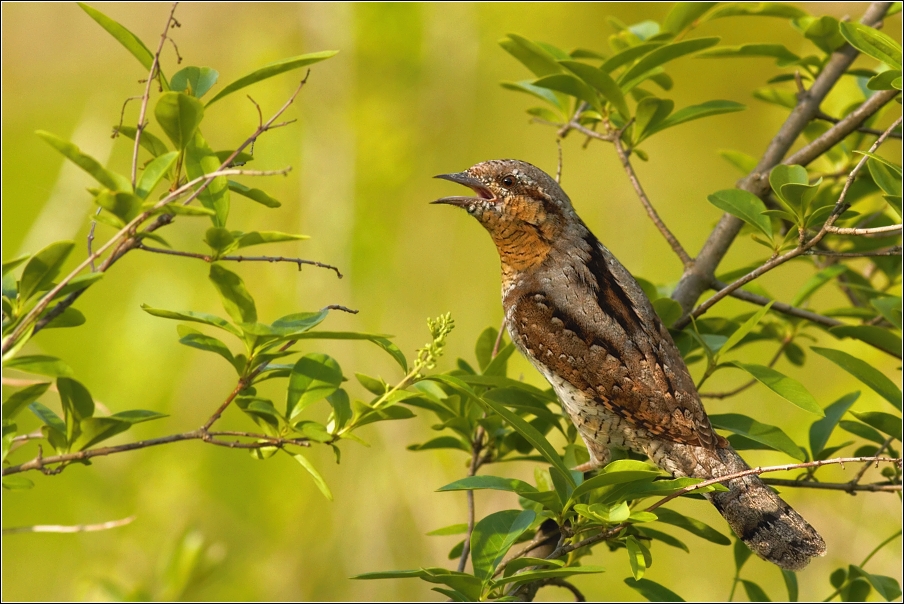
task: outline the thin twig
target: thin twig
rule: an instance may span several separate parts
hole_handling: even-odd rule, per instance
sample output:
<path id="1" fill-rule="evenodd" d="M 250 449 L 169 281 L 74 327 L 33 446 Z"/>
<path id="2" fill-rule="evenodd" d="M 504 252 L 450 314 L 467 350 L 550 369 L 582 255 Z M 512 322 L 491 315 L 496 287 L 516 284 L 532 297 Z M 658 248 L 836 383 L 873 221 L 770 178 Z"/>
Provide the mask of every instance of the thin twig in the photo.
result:
<path id="1" fill-rule="evenodd" d="M 741 289 L 735 289 L 730 295 L 734 298 L 758 305 L 763 306 L 772 302 L 771 310 L 784 314 L 805 319 L 814 323 L 830 327 L 845 325 L 842 321 L 829 317 L 823 316 L 808 310 L 796 307 Z M 714 278 L 712 283 L 714 288 L 720 290 L 728 286 L 727 284 Z"/>
<path id="2" fill-rule="evenodd" d="M 141 136 L 143 131 L 146 126 L 146 116 L 150 95 L 151 85 L 159 72 L 159 60 L 172 23 L 174 20 L 174 14 L 179 2 L 174 2 L 166 22 L 166 24 L 156 51 L 153 58 L 142 99 L 136 131 L 133 149 L 133 153 L 131 169 L 131 185 L 134 190 L 137 182 L 137 169 Z"/>
<path id="3" fill-rule="evenodd" d="M 563 164 L 563 160 L 562 139 L 558 136 L 556 140 L 558 155 L 558 159 L 556 175 L 555 180 L 557 184 L 561 184 L 561 180 Z"/>
<path id="4" fill-rule="evenodd" d="M 852 492 L 856 490 L 859 483 L 869 468 L 869 465 L 864 465 L 853 479 L 848 484 L 847 492 Z M 893 436 L 888 436 L 884 443 L 876 450 L 875 455 L 882 455 L 885 449 L 889 447 L 894 438 Z"/>
<path id="5" fill-rule="evenodd" d="M 331 270 L 335 272 L 339 278 L 344 277 L 336 266 L 315 261 L 292 257 L 272 256 L 252 256 L 230 255 L 217 257 L 212 255 L 159 248 L 148 246 L 143 243 L 139 243 L 135 248 L 141 250 L 161 254 L 200 259 L 209 263 L 220 261 L 251 262 L 285 262 L 297 264 L 299 272 L 303 265 L 308 265 Z"/>
<path id="6" fill-rule="evenodd" d="M 575 602 L 587 602 L 586 598 L 578 588 L 571 583 L 561 578 L 550 578 L 542 581 L 542 586 L 555 586 L 564 588 L 570 591 L 575 597 Z"/>
<path id="7" fill-rule="evenodd" d="M 877 257 L 898 256 L 902 255 L 902 246 L 892 246 L 872 251 L 848 252 L 839 252 L 827 250 L 809 250 L 803 255 L 809 255 L 842 258 L 873 257 Z"/>
<path id="8" fill-rule="evenodd" d="M 852 485 L 849 483 L 827 483 L 811 481 L 793 480 L 784 479 L 764 478 L 763 482 L 768 485 L 798 488 L 804 488 L 828 490 L 838 490 L 848 492 L 864 491 L 867 492 L 900 492 L 903 486 L 899 484 L 860 484 Z M 865 464 L 864 468 L 870 467 Z"/>
<path id="9" fill-rule="evenodd" d="M 817 119 L 829 122 L 837 125 L 842 119 L 833 117 L 819 110 L 815 117 Z M 878 136 L 882 134 L 882 131 L 875 129 L 861 126 L 856 129 L 857 132 Z M 901 139 L 902 137 L 901 133 L 896 132 L 892 132 L 889 138 Z"/>
<path id="10" fill-rule="evenodd" d="M 880 227 L 866 228 L 847 228 L 830 226 L 826 227 L 826 231 L 833 234 L 861 236 L 876 236 L 887 237 L 901 231 L 904 225 L 899 224 Z M 898 122 L 902 121 L 899 118 Z"/>
<path id="11" fill-rule="evenodd" d="M 94 532 L 107 530 L 131 524 L 137 517 L 133 515 L 123 519 L 94 524 L 66 525 L 37 525 L 6 528 L 2 528 L 2 535 L 6 535 L 26 533 L 67 533 Z"/>
<path id="12" fill-rule="evenodd" d="M 463 544 L 462 552 L 458 564 L 458 572 L 463 572 L 470 552 L 470 542 L 475 524 L 475 511 L 473 490 L 466 490 L 468 510 L 468 529 Z M 469 477 L 476 475 L 482 463 L 481 452 L 484 447 L 484 438 L 485 432 L 483 426 L 478 426 L 475 432 L 472 442 L 472 455 L 468 473 Z"/>
<path id="13" fill-rule="evenodd" d="M 807 468 L 815 468 L 827 465 L 842 465 L 846 463 L 892 463 L 900 467 L 903 459 L 899 458 L 876 457 L 856 457 L 840 458 L 774 466 L 752 468 L 747 470 L 709 479 L 682 489 L 661 499 L 644 510 L 650 512 L 674 499 L 705 487 L 753 475 L 759 475 L 770 472 L 783 471 Z M 573 544 L 566 544 L 557 548 L 547 559 L 555 559 L 580 548 L 611 538 L 619 534 L 629 523 L 625 522 Z"/>
<path id="14" fill-rule="evenodd" d="M 845 200 L 850 187 L 857 175 L 866 163 L 868 156 L 864 155 L 849 175 L 841 192 L 833 210 L 821 228 L 809 241 L 803 242 L 796 248 L 772 259 L 730 284 L 702 303 L 691 313 L 673 324 L 676 329 L 681 329 L 690 323 L 691 317 L 696 318 L 703 314 L 716 303 L 724 298 L 742 286 L 750 282 L 776 267 L 803 254 L 813 247 L 829 233 L 834 223 L 847 206 Z M 888 134 L 903 121 L 899 117 L 875 142 L 870 148 L 869 153 L 874 152 L 886 139 Z"/>
<path id="15" fill-rule="evenodd" d="M 623 148 L 621 141 L 621 130 L 612 137 L 615 150 L 628 177 L 640 201 L 649 217 L 681 261 L 685 269 L 693 264 L 693 260 L 684 249 L 676 238 L 664 223 L 656 211 L 643 189 L 634 171 L 628 155 Z"/>

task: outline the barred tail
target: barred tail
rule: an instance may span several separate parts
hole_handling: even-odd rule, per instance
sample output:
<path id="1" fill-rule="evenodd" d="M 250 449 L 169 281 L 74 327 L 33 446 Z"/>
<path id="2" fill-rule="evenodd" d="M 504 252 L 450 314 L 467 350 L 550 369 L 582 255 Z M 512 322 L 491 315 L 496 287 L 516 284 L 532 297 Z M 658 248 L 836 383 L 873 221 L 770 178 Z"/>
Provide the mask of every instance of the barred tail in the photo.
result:
<path id="1" fill-rule="evenodd" d="M 784 569 L 794 571 L 803 569 L 812 557 L 825 555 L 826 546 L 820 535 L 802 517 L 756 476 L 753 475 L 729 481 L 726 485 L 730 490 L 726 492 L 710 493 L 708 497 L 736 534 L 754 552 L 762 558 Z M 731 447 L 715 451 L 723 463 L 725 471 L 719 471 L 716 475 L 739 472 L 750 468 Z"/>
<path id="2" fill-rule="evenodd" d="M 730 491 L 705 494 L 726 520 L 736 535 L 747 544 L 754 553 L 786 570 L 799 570 L 804 568 L 812 557 L 825 555 L 826 546 L 819 534 L 794 510 L 756 476 L 750 475 L 723 483 Z M 700 447 L 663 441 L 653 441 L 647 452 L 656 463 L 673 474 L 707 479 L 741 472 L 750 468 L 730 446 L 711 450 Z"/>

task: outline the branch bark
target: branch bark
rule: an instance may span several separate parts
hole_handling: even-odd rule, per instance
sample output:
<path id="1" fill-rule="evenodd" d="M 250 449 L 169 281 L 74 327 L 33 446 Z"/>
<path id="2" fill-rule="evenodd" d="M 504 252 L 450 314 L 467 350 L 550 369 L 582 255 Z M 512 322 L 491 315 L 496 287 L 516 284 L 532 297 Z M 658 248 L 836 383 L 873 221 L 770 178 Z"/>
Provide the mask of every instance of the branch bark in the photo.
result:
<path id="1" fill-rule="evenodd" d="M 738 184 L 738 188 L 746 190 L 761 197 L 768 188 L 768 173 L 774 166 L 779 164 L 808 123 L 814 119 L 820 110 L 820 104 L 857 57 L 859 51 L 846 44 L 834 53 L 809 90 L 800 96 L 799 102 L 770 143 L 755 169 Z M 742 220 L 725 213 L 704 244 L 693 265 L 685 271 L 672 296 L 682 307 L 685 314 L 689 313 L 699 296 L 707 289 L 717 267 L 727 252 L 743 225 Z M 882 19 L 892 3 L 888 2 L 872 2 L 860 22 L 873 27 Z M 839 123 L 820 138 L 826 138 L 833 130 L 837 136 L 847 129 Z M 802 163 L 798 153 L 788 159 L 786 163 Z M 869 115 L 856 124 L 851 123 L 852 130 L 859 126 Z"/>

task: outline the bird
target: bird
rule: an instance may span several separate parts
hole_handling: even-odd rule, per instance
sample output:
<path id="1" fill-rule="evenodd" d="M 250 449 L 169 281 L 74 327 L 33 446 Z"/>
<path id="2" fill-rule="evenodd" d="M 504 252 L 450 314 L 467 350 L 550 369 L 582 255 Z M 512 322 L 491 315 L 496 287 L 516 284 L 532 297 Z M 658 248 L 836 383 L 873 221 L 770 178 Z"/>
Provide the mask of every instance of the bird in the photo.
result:
<path id="1" fill-rule="evenodd" d="M 561 186 L 541 169 L 520 160 L 504 159 L 481 162 L 461 172 L 435 176 L 470 188 L 475 195 L 442 197 L 431 203 L 462 207 L 489 232 L 501 260 L 503 319 L 513 343 L 549 382 L 588 449 L 590 461 L 577 469 L 584 471 L 603 466 L 610 460 L 610 446 L 645 455 L 672 476 L 710 479 L 750 469 L 737 452 L 712 427 L 688 369 L 671 336 L 637 281 L 581 220 Z M 705 494 L 736 534 L 758 556 L 787 570 L 801 570 L 813 557 L 825 555 L 826 545 L 815 529 L 754 474 L 724 482 L 728 491 Z"/>

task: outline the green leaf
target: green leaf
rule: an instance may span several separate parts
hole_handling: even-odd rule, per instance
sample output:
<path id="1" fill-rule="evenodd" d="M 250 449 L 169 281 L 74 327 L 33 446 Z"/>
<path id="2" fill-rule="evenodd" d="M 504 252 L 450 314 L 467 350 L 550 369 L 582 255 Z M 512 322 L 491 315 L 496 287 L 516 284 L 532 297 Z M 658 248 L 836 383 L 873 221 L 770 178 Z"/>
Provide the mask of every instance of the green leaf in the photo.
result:
<path id="1" fill-rule="evenodd" d="M 185 148 L 185 167 L 189 178 L 193 180 L 215 172 L 219 169 L 222 163 L 198 131 Z M 214 211 L 215 215 L 212 219 L 214 226 L 224 227 L 228 216 L 230 202 L 228 182 L 226 176 L 217 176 L 210 180 L 209 184 L 198 194 L 198 199 L 204 207 Z M 199 188 L 204 186 L 206 180 L 201 182 L 196 186 Z"/>
<path id="2" fill-rule="evenodd" d="M 427 536 L 443 536 L 461 534 L 466 533 L 468 529 L 468 525 L 465 523 L 460 523 L 434 530 L 426 533 Z"/>
<path id="3" fill-rule="evenodd" d="M 438 489 L 437 492 L 490 489 L 518 493 L 528 493 L 537 492 L 536 488 L 525 482 L 517 479 L 483 475 L 477 475 L 460 479 L 446 485 Z"/>
<path id="4" fill-rule="evenodd" d="M 179 342 L 187 346 L 206 351 L 212 352 L 222 357 L 230 363 L 235 369 L 240 376 L 244 369 L 243 364 L 237 361 L 227 346 L 220 340 L 202 333 L 187 326 L 180 324 L 177 328 L 180 338 Z"/>
<path id="5" fill-rule="evenodd" d="M 536 448 L 539 453 L 551 464 L 560 471 L 573 488 L 576 485 L 571 473 L 555 450 L 545 437 L 529 423 L 500 404 L 489 399 L 479 399 L 486 405 L 502 417 L 522 436 Z M 431 379 L 446 378 L 442 381 L 447 381 L 450 376 L 436 376 Z"/>
<path id="6" fill-rule="evenodd" d="M 129 410 L 116 413 L 110 416 L 111 418 L 124 421 L 133 424 L 141 423 L 167 417 L 167 415 L 153 411 L 136 409 L 137 410 Z"/>
<path id="7" fill-rule="evenodd" d="M 44 355 L 30 355 L 18 357 L 11 359 L 5 363 L 4 369 L 13 369 L 24 372 L 55 377 L 65 377 L 74 375 L 73 370 L 64 362 L 56 357 Z"/>
<path id="8" fill-rule="evenodd" d="M 744 436 L 778 451 L 783 452 L 797 460 L 806 461 L 806 456 L 803 450 L 798 446 L 778 427 L 761 423 L 749 417 L 739 414 L 724 414 L 710 415 L 710 421 L 714 427 L 730 431 Z"/>
<path id="9" fill-rule="evenodd" d="M 89 5 L 79 2 L 79 7 L 83 10 L 112 36 L 137 59 L 146 70 L 150 70 L 153 63 L 153 54 L 138 37 L 120 24 Z M 167 81 L 158 65 L 159 80 L 164 90 L 168 90 Z"/>
<path id="10" fill-rule="evenodd" d="M 820 288 L 848 270 L 845 265 L 837 264 L 824 269 L 812 277 L 805 283 L 794 297 L 790 303 L 793 306 L 799 306 L 807 300 Z"/>
<path id="11" fill-rule="evenodd" d="M 560 121 L 566 121 L 564 113 L 568 111 L 568 104 L 565 97 L 549 89 L 540 87 L 533 84 L 528 80 L 516 82 L 502 82 L 501 86 L 508 90 L 523 92 L 550 103 L 557 108 L 558 108 L 561 114 Z"/>
<path id="12" fill-rule="evenodd" d="M 877 444 L 884 444 L 886 438 L 874 429 L 861 423 L 843 420 L 839 421 L 839 427 L 850 433 Z"/>
<path id="13" fill-rule="evenodd" d="M 685 600 L 678 595 L 667 588 L 655 582 L 646 579 L 636 580 L 630 577 L 624 579 L 624 583 L 639 593 L 650 602 L 684 602 Z"/>
<path id="14" fill-rule="evenodd" d="M 623 65 L 631 63 L 659 48 L 663 47 L 665 42 L 646 42 L 633 46 L 631 46 L 617 53 L 604 62 L 600 69 L 608 73 L 610 73 Z"/>
<path id="15" fill-rule="evenodd" d="M 840 22 L 839 27 L 841 33 L 850 44 L 859 51 L 880 61 L 895 69 L 902 70 L 902 48 L 892 38 L 875 29 L 859 23 L 847 22 Z"/>
<path id="16" fill-rule="evenodd" d="M 75 451 L 85 450 L 94 445 L 127 430 L 131 427 L 131 423 L 110 417 L 89 417 L 80 421 L 79 432 L 78 436 L 75 438 L 71 449 Z"/>
<path id="17" fill-rule="evenodd" d="M 602 107 L 597 93 L 580 79 L 572 74 L 564 73 L 546 76 L 533 82 L 535 86 L 565 93 L 578 99 L 586 102 L 597 111 L 602 113 Z"/>
<path id="18" fill-rule="evenodd" d="M 696 519 L 687 517 L 673 510 L 660 507 L 655 512 L 660 522 L 672 525 L 683 529 L 695 535 L 703 538 L 711 542 L 721 545 L 731 545 L 730 539 L 706 524 Z"/>
<path id="19" fill-rule="evenodd" d="M 746 593 L 750 602 L 772 602 L 761 587 L 752 581 L 740 579 L 738 580 L 743 584 Z"/>
<path id="20" fill-rule="evenodd" d="M 67 307 L 62 313 L 58 315 L 45 325 L 43 329 L 62 328 L 66 328 L 80 326 L 86 322 L 85 316 L 78 310 L 72 307 Z"/>
<path id="21" fill-rule="evenodd" d="M 723 356 L 739 343 L 745 336 L 751 332 L 767 313 L 775 301 L 770 301 L 767 305 L 763 306 L 753 315 L 739 328 L 732 333 L 716 354 L 716 358 Z"/>
<path id="22" fill-rule="evenodd" d="M 155 107 L 155 117 L 167 136 L 178 150 L 184 149 L 194 137 L 196 131 L 204 116 L 204 107 L 197 99 L 182 92 L 165 92 L 159 98 Z"/>
<path id="23" fill-rule="evenodd" d="M 870 304 L 879 311 L 882 316 L 898 329 L 902 329 L 902 297 L 878 297 L 870 300 Z"/>
<path id="24" fill-rule="evenodd" d="M 779 164 L 770 171 L 769 180 L 771 188 L 778 199 L 782 201 L 793 211 L 798 210 L 784 195 L 784 186 L 790 184 L 809 185 L 809 179 L 805 168 L 798 165 L 791 165 Z"/>
<path id="25" fill-rule="evenodd" d="M 244 234 L 239 238 L 237 247 L 240 248 L 268 243 L 281 242 L 308 239 L 310 236 L 295 234 L 291 234 L 275 231 L 253 231 Z"/>
<path id="26" fill-rule="evenodd" d="M 902 194 L 902 176 L 900 167 L 889 162 L 887 160 L 881 161 L 874 156 L 871 156 L 867 163 L 870 173 L 875 183 L 888 195 L 900 197 Z"/>
<path id="27" fill-rule="evenodd" d="M 508 37 L 499 41 L 500 46 L 538 77 L 562 72 L 562 68 L 558 65 L 556 58 L 536 43 L 516 34 L 508 34 Z"/>
<path id="28" fill-rule="evenodd" d="M 759 2 L 743 3 L 734 2 L 730 3 L 726 3 L 704 16 L 700 21 L 707 21 L 715 19 L 736 16 L 761 16 L 776 17 L 790 19 L 794 19 L 807 16 L 806 12 L 798 8 L 788 4 L 776 2 Z"/>
<path id="29" fill-rule="evenodd" d="M 670 298 L 664 297 L 656 299 L 652 303 L 655 311 L 665 326 L 669 327 L 682 316 L 683 312 L 680 304 Z"/>
<path id="30" fill-rule="evenodd" d="M 901 588 L 896 579 L 890 577 L 868 573 L 858 566 L 850 565 L 848 575 L 850 579 L 859 576 L 865 578 L 881 597 L 887 601 L 897 600 L 902 595 Z"/>
<path id="31" fill-rule="evenodd" d="M 605 572 L 604 567 L 586 565 L 588 566 L 573 566 L 561 568 L 533 570 L 507 576 L 503 578 L 493 581 L 493 586 L 508 585 L 517 585 L 546 579 L 561 578 L 582 574 L 596 574 Z M 543 561 L 548 563 L 553 561 Z M 508 564 L 505 569 L 508 570 Z"/>
<path id="32" fill-rule="evenodd" d="M 169 149 L 163 141 L 145 129 L 142 133 L 139 143 L 143 147 L 155 157 L 168 153 Z M 136 127 L 120 125 L 115 128 L 115 132 L 120 133 L 133 141 L 136 136 Z"/>
<path id="33" fill-rule="evenodd" d="M 50 386 L 49 381 L 28 386 L 12 394 L 3 402 L 2 409 L 2 420 L 12 420 L 27 406 L 33 402 L 45 392 Z"/>
<path id="34" fill-rule="evenodd" d="M 670 535 L 650 528 L 644 525 L 640 530 L 641 533 L 652 539 L 660 541 L 665 544 L 682 550 L 688 553 L 690 552 L 689 548 L 685 543 Z"/>
<path id="35" fill-rule="evenodd" d="M 580 496 L 593 490 L 605 486 L 653 478 L 662 474 L 658 468 L 644 462 L 626 459 L 612 462 L 608 464 L 594 476 L 586 480 L 576 487 L 571 496 L 571 501 L 576 501 Z"/>
<path id="36" fill-rule="evenodd" d="M 830 54 L 845 44 L 845 40 L 840 33 L 838 19 L 830 16 L 822 16 L 820 17 L 804 17 L 799 19 L 794 22 L 804 33 L 805 37 L 810 40 L 818 47 L 827 54 Z"/>
<path id="37" fill-rule="evenodd" d="M 753 364 L 747 364 L 735 361 L 733 365 L 748 372 L 755 378 L 781 397 L 804 410 L 822 417 L 823 411 L 811 394 L 797 381 L 769 367 Z"/>
<path id="38" fill-rule="evenodd" d="M 487 327 L 480 335 L 475 345 L 475 355 L 477 359 L 480 370 L 483 372 L 493 359 L 493 351 L 499 334 L 495 327 Z"/>
<path id="39" fill-rule="evenodd" d="M 190 66 L 182 69 L 173 75 L 170 81 L 171 90 L 185 93 L 199 99 L 216 83 L 219 75 L 216 70 L 206 67 L 200 67 Z"/>
<path id="40" fill-rule="evenodd" d="M 707 198 L 713 205 L 753 226 L 766 236 L 770 241 L 773 237 L 771 220 L 761 212 L 766 211 L 766 207 L 760 198 L 744 190 L 738 189 L 726 189 L 714 193 Z"/>
<path id="41" fill-rule="evenodd" d="M 322 322 L 328 315 L 330 309 L 325 309 L 318 312 L 304 312 L 287 315 L 278 319 L 271 325 L 272 331 L 279 334 L 283 337 L 292 337 L 297 336 L 308 331 Z"/>
<path id="42" fill-rule="evenodd" d="M 781 570 L 788 594 L 788 601 L 797 603 L 799 595 L 799 590 L 797 577 L 795 572 L 783 569 Z"/>
<path id="43" fill-rule="evenodd" d="M 289 71 L 310 65 L 334 56 L 339 51 L 322 51 L 288 58 L 271 63 L 229 84 L 205 105 L 208 106 L 229 95 L 245 87 L 283 73 Z"/>
<path id="44" fill-rule="evenodd" d="M 209 277 L 220 294 L 223 305 L 228 314 L 238 323 L 253 323 L 257 321 L 257 315 L 254 300 L 246 289 L 242 280 L 238 275 L 224 268 L 218 264 L 212 264 L 210 268 Z"/>
<path id="45" fill-rule="evenodd" d="M 430 583 L 436 583 L 448 585 L 465 596 L 472 601 L 478 601 L 483 585 L 481 581 L 474 575 L 452 571 L 437 567 L 428 567 L 415 570 L 391 571 L 375 572 L 358 575 L 351 578 L 365 580 L 395 578 L 419 578 Z"/>
<path id="46" fill-rule="evenodd" d="M 902 70 L 892 69 L 880 73 L 872 77 L 867 83 L 868 90 L 887 90 L 896 89 L 901 90 L 901 84 Z"/>
<path id="47" fill-rule="evenodd" d="M 306 469 L 313 479 L 317 487 L 326 498 L 331 501 L 333 500 L 333 496 L 330 490 L 322 476 L 316 469 L 310 461 L 300 453 L 289 453 L 299 464 Z"/>
<path id="48" fill-rule="evenodd" d="M 229 179 L 227 182 L 229 190 L 239 194 L 265 206 L 271 208 L 281 207 L 281 203 L 260 189 L 250 188 L 245 185 Z"/>
<path id="49" fill-rule="evenodd" d="M 515 541 L 524 531 L 528 529 L 536 517 L 536 513 L 532 510 L 505 510 L 488 515 L 477 523 L 471 536 L 471 560 L 475 575 L 485 583 L 491 579 L 496 568 Z"/>
<path id="50" fill-rule="evenodd" d="M 902 340 L 900 336 L 886 329 L 880 327 L 869 325 L 846 325 L 829 328 L 829 332 L 840 338 L 854 338 L 867 343 L 896 357 L 901 359 L 902 344 Z"/>
<path id="51" fill-rule="evenodd" d="M 699 54 L 697 58 L 726 58 L 767 57 L 776 59 L 776 63 L 779 67 L 783 67 L 798 64 L 800 57 L 789 50 L 784 45 L 778 44 L 748 44 L 739 46 L 724 46 L 710 49 Z"/>
<path id="52" fill-rule="evenodd" d="M 342 371 L 338 363 L 330 356 L 320 353 L 309 353 L 298 360 L 293 367 L 290 375 L 287 396 L 286 416 L 291 419 L 298 415 L 301 411 L 309 405 L 325 398 L 337 390 L 343 381 Z"/>
<path id="53" fill-rule="evenodd" d="M 736 570 L 736 574 L 739 574 L 741 569 L 752 554 L 752 551 L 742 540 L 738 539 L 734 542 L 733 548 L 733 552 Z"/>
<path id="54" fill-rule="evenodd" d="M 741 171 L 745 175 L 755 170 L 758 163 L 757 159 L 747 154 L 738 151 L 728 150 L 719 150 L 718 152 L 723 158 Z"/>
<path id="55" fill-rule="evenodd" d="M 156 158 L 148 164 L 138 181 L 136 188 L 136 194 L 141 200 L 146 199 L 171 168 L 179 154 L 177 151 L 172 151 Z"/>
<path id="56" fill-rule="evenodd" d="M 12 476 L 3 477 L 2 482 L 2 488 L 9 490 L 26 490 L 34 487 L 34 483 L 26 477 L 19 475 L 10 475 Z"/>
<path id="57" fill-rule="evenodd" d="M 662 29 L 667 32 L 674 34 L 678 34 L 690 26 L 710 9 L 718 4 L 717 2 L 676 2 L 664 19 Z"/>
<path id="58" fill-rule="evenodd" d="M 131 193 L 122 191 L 116 192 L 105 189 L 95 197 L 95 203 L 120 219 L 121 223 L 124 224 L 128 222 L 138 215 L 142 208 L 142 199 Z"/>
<path id="59" fill-rule="evenodd" d="M 635 580 L 641 580 L 648 565 L 647 560 L 649 554 L 644 546 L 639 543 L 634 536 L 628 536 L 625 541 L 625 544 L 628 555 L 631 570 Z"/>
<path id="60" fill-rule="evenodd" d="M 57 385 L 67 429 L 67 440 L 72 444 L 80 434 L 80 423 L 84 420 L 92 417 L 95 410 L 95 404 L 87 388 L 79 382 L 70 378 L 57 378 Z"/>
<path id="61" fill-rule="evenodd" d="M 25 266 L 19 282 L 18 296 L 21 301 L 29 300 L 33 295 L 51 288 L 54 280 L 60 272 L 63 264 L 75 246 L 73 241 L 59 241 L 49 245 L 31 257 Z"/>
<path id="62" fill-rule="evenodd" d="M 721 100 L 713 100 L 697 105 L 685 107 L 672 114 L 651 128 L 649 134 L 652 134 L 683 123 L 709 116 L 746 110 L 746 106 L 737 102 Z"/>
<path id="63" fill-rule="evenodd" d="M 859 391 L 847 394 L 836 401 L 827 406 L 824 411 L 825 416 L 811 425 L 809 432 L 810 451 L 814 459 L 818 459 L 820 454 L 824 449 L 831 434 L 843 415 L 853 404 L 859 398 L 860 392 Z"/>
<path id="64" fill-rule="evenodd" d="M 674 102 L 670 100 L 657 98 L 652 96 L 649 96 L 642 99 L 638 104 L 636 109 L 635 128 L 635 142 L 638 143 L 655 131 L 660 123 L 670 114 L 674 106 Z"/>
<path id="65" fill-rule="evenodd" d="M 864 361 L 840 350 L 817 347 L 810 347 L 813 351 L 828 359 L 852 375 L 875 391 L 900 411 L 902 407 L 902 392 L 891 380 L 871 365 Z"/>
<path id="66" fill-rule="evenodd" d="M 140 308 L 150 314 L 158 317 L 185 321 L 196 322 L 220 328 L 238 337 L 242 337 L 242 332 L 237 328 L 224 319 L 210 314 L 191 311 L 172 311 L 153 308 L 143 304 Z"/>
<path id="67" fill-rule="evenodd" d="M 859 412 L 851 411 L 851 414 L 864 423 L 877 429 L 886 434 L 895 438 L 900 442 L 902 439 L 902 425 L 901 418 L 882 412 Z"/>
<path id="68" fill-rule="evenodd" d="M 471 448 L 458 438 L 451 436 L 441 436 L 421 444 L 408 445 L 407 449 L 411 451 L 418 451 L 440 449 L 457 449 L 471 454 Z"/>
<path id="69" fill-rule="evenodd" d="M 62 419 L 51 410 L 39 402 L 33 402 L 27 406 L 37 417 L 53 431 L 57 433 L 65 443 L 66 425 Z"/>
<path id="70" fill-rule="evenodd" d="M 293 339 L 324 339 L 347 340 L 367 340 L 377 345 L 382 348 L 407 372 L 407 362 L 404 353 L 385 336 L 374 334 L 351 332 L 336 332 L 316 331 L 293 335 Z"/>
<path id="71" fill-rule="evenodd" d="M 619 77 L 618 82 L 623 92 L 629 91 L 646 77 L 650 71 L 661 65 L 686 55 L 711 47 L 719 42 L 718 37 L 692 39 L 665 45 L 652 51 L 641 59 L 632 67 Z"/>
<path id="72" fill-rule="evenodd" d="M 623 94 L 614 80 L 609 76 L 607 72 L 576 61 L 560 61 L 560 63 L 601 94 L 622 116 L 624 120 L 630 119 L 631 115 Z"/>
<path id="73" fill-rule="evenodd" d="M 23 254 L 18 257 L 11 260 L 2 264 L 2 275 L 4 276 L 11 271 L 30 258 L 32 256 L 29 254 Z"/>
<path id="74" fill-rule="evenodd" d="M 235 239 L 232 232 L 222 227 L 211 227 L 206 231 L 204 241 L 213 251 L 216 255 L 221 255 L 230 250 L 235 245 Z"/>

